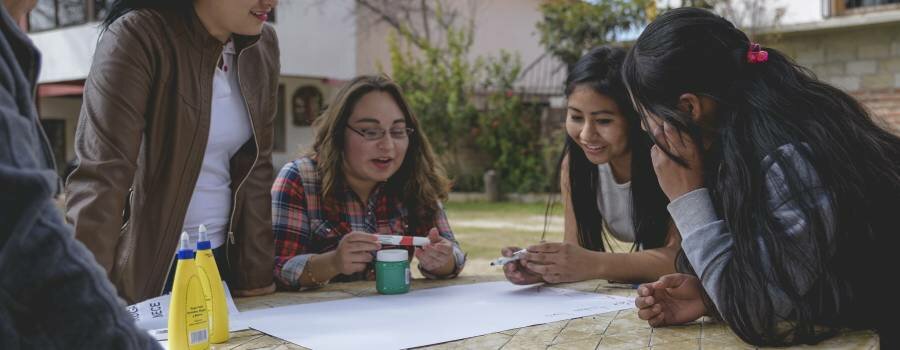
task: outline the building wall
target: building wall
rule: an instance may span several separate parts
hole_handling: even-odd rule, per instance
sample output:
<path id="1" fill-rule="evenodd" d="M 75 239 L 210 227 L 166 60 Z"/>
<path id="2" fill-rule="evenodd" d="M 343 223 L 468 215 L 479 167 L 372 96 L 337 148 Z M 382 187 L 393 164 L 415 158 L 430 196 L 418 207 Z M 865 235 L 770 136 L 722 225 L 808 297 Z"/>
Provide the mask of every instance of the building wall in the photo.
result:
<path id="1" fill-rule="evenodd" d="M 354 15 L 355 4 L 352 0 L 293 0 L 289 1 L 281 1 L 276 11 L 276 21 L 274 26 L 278 35 L 281 54 L 282 76 L 301 76 L 338 79 L 350 79 L 357 74 L 356 65 L 357 30 Z"/>
<path id="2" fill-rule="evenodd" d="M 765 44 L 779 49 L 795 59 L 797 63 L 813 70 L 819 78 L 852 94 L 862 101 L 873 113 L 881 117 L 896 130 L 900 130 L 900 21 L 876 26 L 871 26 L 848 28 L 792 34 L 788 33 Z"/>
<path id="3" fill-rule="evenodd" d="M 475 25 L 474 41 L 470 53 L 473 58 L 479 56 L 498 55 L 501 49 L 519 54 L 523 65 L 528 65 L 545 52 L 539 41 L 539 35 L 535 26 L 542 16 L 539 10 L 540 0 L 495 0 L 463 1 L 459 0 L 446 2 L 460 13 L 457 23 L 462 24 L 472 17 Z M 359 74 L 372 74 L 380 72 L 379 65 L 390 75 L 390 53 L 388 48 L 387 39 L 392 30 L 387 24 L 372 25 L 372 19 L 360 16 L 355 19 L 357 30 L 357 46 L 356 69 Z"/>
<path id="4" fill-rule="evenodd" d="M 458 12 L 457 24 L 462 25 L 471 19 L 475 27 L 474 40 L 470 49 L 470 58 L 496 56 L 503 50 L 518 55 L 523 69 L 543 55 L 546 49 L 540 44 L 540 37 L 536 25 L 542 18 L 539 6 L 545 0 L 451 0 L 443 2 Z M 356 19 L 357 27 L 357 73 L 362 74 L 376 74 L 383 71 L 391 75 L 390 54 L 387 40 L 393 30 L 388 24 L 374 22 L 367 10 L 362 12 Z M 473 190 L 481 186 L 483 172 L 490 167 L 490 160 L 485 153 L 480 151 L 475 144 L 465 145 L 453 155 L 458 161 L 456 169 L 451 169 L 455 163 L 448 161 L 449 155 L 440 155 L 445 162 L 448 171 L 455 174 L 456 189 Z M 565 70 L 561 70 L 551 77 L 540 77 L 536 80 L 545 84 L 561 83 L 564 78 Z M 435 40 L 443 40 L 443 37 L 435 37 Z M 421 24 L 414 19 L 413 25 Z M 516 86 L 522 88 L 527 86 Z"/>
<path id="5" fill-rule="evenodd" d="M 38 107 L 42 120 L 57 120 L 65 122 L 65 140 L 50 140 L 51 143 L 62 142 L 65 146 L 65 155 L 63 160 L 56 159 L 59 162 L 67 162 L 75 157 L 73 146 L 76 126 L 82 103 L 82 99 L 79 97 L 57 97 L 41 98 L 38 103 Z M 47 135 L 52 139 L 54 135 Z"/>
<path id="6" fill-rule="evenodd" d="M 323 97 L 323 105 L 327 105 L 344 81 L 303 77 L 292 77 L 284 76 L 279 80 L 284 88 L 284 98 L 282 106 L 283 118 L 281 125 L 284 129 L 285 135 L 285 144 L 283 149 L 276 149 L 273 153 L 273 165 L 277 171 L 285 164 L 295 159 L 300 155 L 304 154 L 310 150 L 314 140 L 314 132 L 311 126 L 295 126 L 294 121 L 294 111 L 292 97 L 295 91 L 302 87 L 311 86 L 319 89 Z"/>
<path id="7" fill-rule="evenodd" d="M 292 0 L 280 2 L 276 12 L 276 21 L 273 25 L 278 35 L 281 54 L 282 74 L 290 76 L 303 76 L 348 79 L 356 74 L 355 54 L 356 42 L 356 26 L 352 20 L 355 6 L 352 0 Z M 29 34 L 29 36 L 43 54 L 42 70 L 39 79 L 40 83 L 86 79 L 100 31 L 99 22 L 85 24 Z"/>
<path id="8" fill-rule="evenodd" d="M 61 177 L 66 169 L 66 164 L 75 157 L 74 149 L 75 131 L 82 100 L 79 95 L 75 97 L 52 97 L 39 99 L 38 103 L 38 107 L 44 129 L 46 133 L 55 157 L 58 171 Z"/>
<path id="9" fill-rule="evenodd" d="M 739 15 L 744 19 L 749 21 L 746 15 L 746 5 L 766 7 L 768 17 L 774 15 L 775 9 L 784 9 L 784 14 L 779 24 L 790 25 L 804 23 L 815 22 L 823 20 L 823 3 L 832 0 L 756 0 L 754 1 L 730 1 L 729 3 L 737 10 Z M 657 0 L 657 8 L 659 9 L 680 7 L 685 1 L 681 0 Z"/>
<path id="10" fill-rule="evenodd" d="M 83 80 L 89 73 L 91 62 L 99 34 L 100 28 L 98 23 L 90 23 L 82 25 L 60 29 L 30 34 L 29 37 L 42 53 L 42 64 L 38 82 L 43 83 L 64 81 Z"/>
<path id="11" fill-rule="evenodd" d="M 295 126 L 293 122 L 293 109 L 291 97 L 296 89 L 306 86 L 314 86 L 322 92 L 325 104 L 330 100 L 343 81 L 324 79 L 282 76 L 280 81 L 284 88 L 285 97 L 282 101 L 282 108 L 283 118 L 280 118 L 282 131 L 285 135 L 284 149 L 273 151 L 273 166 L 279 170 L 285 163 L 294 159 L 300 154 L 308 151 L 313 141 L 313 131 L 311 127 L 305 126 Z M 82 98 L 78 97 L 56 97 L 40 98 L 38 106 L 42 121 L 62 121 L 64 125 L 64 139 L 60 140 L 49 134 L 52 145 L 60 144 L 64 151 L 64 159 L 56 159 L 60 165 L 75 158 L 74 148 L 75 132 L 82 103 Z"/>
<path id="12" fill-rule="evenodd" d="M 824 0 L 771 0 L 770 2 L 777 6 L 785 8 L 785 13 L 782 19 L 782 24 L 789 25 L 794 24 L 814 22 L 823 20 L 823 10 L 822 5 Z"/>
<path id="13" fill-rule="evenodd" d="M 273 164 L 277 169 L 312 144 L 312 129 L 308 126 L 293 126 L 291 96 L 298 87 L 310 85 L 317 87 L 322 93 L 326 104 L 337 86 L 356 75 L 356 27 L 353 18 L 355 6 L 353 0 L 293 0 L 282 1 L 276 11 L 276 21 L 273 25 L 278 35 L 281 54 L 281 82 L 284 88 L 282 127 L 285 137 L 283 149 L 273 153 Z M 39 83 L 46 83 L 81 80 L 87 78 L 99 32 L 98 22 L 28 34 L 43 54 L 42 67 Z M 49 135 L 52 143 L 64 145 L 65 155 L 62 163 L 75 157 L 73 149 L 74 135 L 81 104 L 81 97 L 66 97 L 40 98 L 38 102 L 41 118 L 59 126 L 57 120 L 64 121 L 65 139 L 60 141 L 53 135 Z"/>

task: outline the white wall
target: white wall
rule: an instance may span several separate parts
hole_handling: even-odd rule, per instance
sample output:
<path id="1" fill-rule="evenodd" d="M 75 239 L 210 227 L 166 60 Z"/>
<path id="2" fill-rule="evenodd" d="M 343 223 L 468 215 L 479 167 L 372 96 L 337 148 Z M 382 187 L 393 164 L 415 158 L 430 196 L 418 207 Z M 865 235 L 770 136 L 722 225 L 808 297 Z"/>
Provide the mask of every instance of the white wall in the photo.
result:
<path id="1" fill-rule="evenodd" d="M 769 10 L 782 7 L 787 11 L 781 21 L 781 25 L 788 25 L 804 23 L 815 22 L 823 20 L 822 13 L 822 3 L 831 0 L 755 0 L 751 1 L 733 0 L 732 2 L 738 6 L 742 6 L 748 3 L 756 3 L 761 4 Z M 681 4 L 681 0 L 658 0 L 657 3 L 659 8 L 678 6 Z"/>
<path id="2" fill-rule="evenodd" d="M 275 28 L 278 34 L 281 53 L 282 75 L 322 77 L 337 79 L 349 79 L 356 75 L 356 32 L 355 21 L 352 20 L 354 5 L 353 0 L 282 0 L 277 10 Z M 31 39 L 43 53 L 43 63 L 39 83 L 45 83 L 84 79 L 88 73 L 99 33 L 98 22 L 83 25 L 30 34 Z"/>
<path id="3" fill-rule="evenodd" d="M 273 165 L 278 171 L 285 163 L 294 159 L 300 154 L 309 150 L 313 142 L 313 131 L 311 127 L 297 127 L 292 124 L 293 114 L 291 98 L 295 90 L 303 86 L 316 86 L 323 94 L 324 102 L 328 103 L 340 86 L 339 82 L 329 80 L 293 77 L 283 77 L 279 80 L 285 87 L 285 103 L 282 107 L 285 112 L 284 124 L 285 136 L 285 150 L 273 152 Z M 65 120 L 66 124 L 65 140 L 66 150 L 64 162 L 75 157 L 73 148 L 75 132 L 82 102 L 81 98 L 73 97 L 45 97 L 38 100 L 40 114 L 42 119 Z"/>
<path id="4" fill-rule="evenodd" d="M 485 56 L 490 55 L 497 56 L 501 50 L 519 53 L 523 65 L 527 65 L 544 53 L 544 48 L 539 42 L 540 36 L 535 25 L 543 18 L 539 9 L 540 1 L 532 0 L 494 0 L 476 2 L 477 12 L 474 22 L 476 31 L 471 54 Z"/>
<path id="5" fill-rule="evenodd" d="M 297 76 L 324 77 L 338 79 L 349 79 L 356 75 L 356 23 L 353 19 L 355 6 L 353 0 L 282 0 L 277 8 L 275 28 L 278 34 L 281 53 L 282 75 Z"/>
<path id="6" fill-rule="evenodd" d="M 542 18 L 539 8 L 541 0 L 490 0 L 470 1 L 456 0 L 447 3 L 460 13 L 456 23 L 461 26 L 474 16 L 475 33 L 470 53 L 471 58 L 479 57 L 499 56 L 500 51 L 504 50 L 519 55 L 523 68 L 531 63 L 545 52 L 545 48 L 539 43 L 540 37 L 535 24 Z M 360 74 L 373 74 L 379 72 L 378 64 L 390 75 L 390 54 L 387 41 L 388 35 L 393 31 L 387 24 L 381 23 L 367 28 L 358 28 L 357 69 Z M 366 20 L 362 23 L 371 24 L 373 20 Z M 414 20 L 414 25 L 420 23 Z M 345 21 L 341 23 L 349 23 L 352 21 Z"/>
<path id="7" fill-rule="evenodd" d="M 42 65 L 38 83 L 44 83 L 84 79 L 88 74 L 100 29 L 97 22 L 88 24 L 43 32 L 28 35 L 42 53 Z"/>
<path id="8" fill-rule="evenodd" d="M 787 9 L 785 16 L 782 21 L 785 25 L 823 21 L 822 10 L 823 0 L 783 0 L 781 1 Z"/>

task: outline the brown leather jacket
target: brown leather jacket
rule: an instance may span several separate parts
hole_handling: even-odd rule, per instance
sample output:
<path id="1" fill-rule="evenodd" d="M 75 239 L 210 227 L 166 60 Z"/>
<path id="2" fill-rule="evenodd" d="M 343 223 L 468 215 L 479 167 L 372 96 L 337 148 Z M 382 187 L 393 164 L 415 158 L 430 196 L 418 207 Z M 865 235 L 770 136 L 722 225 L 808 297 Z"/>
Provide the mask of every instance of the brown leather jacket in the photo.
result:
<path id="1" fill-rule="evenodd" d="M 67 181 L 67 218 L 75 227 L 76 237 L 90 249 L 124 299 L 131 303 L 160 295 L 171 267 L 189 202 L 200 171 L 209 132 L 213 74 L 224 45 L 209 34 L 193 11 L 188 14 L 150 10 L 137 10 L 125 15 L 110 26 L 99 41 L 84 92 L 84 100 L 77 129 L 75 148 L 79 163 Z M 274 177 L 271 157 L 277 86 L 280 69 L 278 44 L 274 30 L 268 24 L 258 37 L 235 36 L 238 81 L 251 118 L 254 137 L 232 157 L 230 167 L 234 199 L 226 247 L 232 278 L 231 289 L 246 290 L 273 286 L 274 243 L 271 228 L 271 185 Z"/>

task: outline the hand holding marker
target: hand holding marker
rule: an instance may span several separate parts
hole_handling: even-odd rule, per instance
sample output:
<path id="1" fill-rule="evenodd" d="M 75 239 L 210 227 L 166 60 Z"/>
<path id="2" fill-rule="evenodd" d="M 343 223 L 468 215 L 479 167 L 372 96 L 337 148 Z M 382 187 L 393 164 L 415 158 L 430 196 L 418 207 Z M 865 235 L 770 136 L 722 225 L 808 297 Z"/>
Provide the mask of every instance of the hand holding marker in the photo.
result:
<path id="1" fill-rule="evenodd" d="M 521 258 L 527 251 L 526 249 L 522 249 L 512 253 L 514 254 L 510 257 L 501 257 L 491 262 L 491 266 L 504 265 L 511 262 L 518 260 L 522 259 Z"/>
<path id="2" fill-rule="evenodd" d="M 384 235 L 376 234 L 379 243 L 383 245 L 391 245 L 414 246 L 424 246 L 430 242 L 428 238 L 426 237 L 401 236 L 399 235 Z"/>
<path id="3" fill-rule="evenodd" d="M 501 266 L 514 261 L 520 260 L 527 251 L 527 249 L 521 249 L 513 253 L 512 257 L 501 257 L 491 262 L 491 266 L 495 266 L 499 265 Z M 542 243 L 544 243 L 547 230 L 547 224 L 545 220 L 545 227 L 542 233 L 540 241 Z"/>

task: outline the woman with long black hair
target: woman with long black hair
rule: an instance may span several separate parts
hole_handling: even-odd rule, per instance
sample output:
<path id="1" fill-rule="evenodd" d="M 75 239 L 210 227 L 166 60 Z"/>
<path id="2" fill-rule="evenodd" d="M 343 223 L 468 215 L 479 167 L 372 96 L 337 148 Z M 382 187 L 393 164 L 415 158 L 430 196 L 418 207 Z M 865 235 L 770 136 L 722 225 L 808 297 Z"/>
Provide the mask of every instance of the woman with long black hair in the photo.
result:
<path id="1" fill-rule="evenodd" d="M 278 43 L 273 29 L 265 23 L 269 12 L 277 5 L 277 0 L 118 0 L 113 3 L 99 40 L 90 73 L 87 79 L 75 145 L 78 164 L 67 180 L 67 217 L 75 225 L 76 237 L 90 249 L 125 301 L 135 302 L 164 294 L 171 282 L 179 234 L 186 230 L 195 242 L 201 225 L 206 227 L 221 274 L 235 295 L 259 295 L 276 289 L 272 278 L 274 247 L 271 224 L 270 187 L 274 177 L 271 157 L 277 85 L 280 71 Z"/>
<path id="2" fill-rule="evenodd" d="M 679 259 L 681 269 L 690 274 L 673 274 L 638 289 L 639 316 L 654 326 L 689 322 L 703 315 L 719 315 L 741 339 L 757 346 L 818 342 L 843 327 L 879 329 L 884 347 L 894 335 L 887 330 L 896 314 L 896 299 L 886 295 L 885 268 L 898 265 L 890 258 L 897 248 L 897 203 L 900 198 L 900 138 L 890 133 L 848 94 L 816 79 L 811 73 L 775 49 L 759 46 L 726 20 L 705 10 L 686 8 L 666 12 L 646 28 L 631 50 L 622 71 L 632 99 L 655 143 L 651 155 L 661 187 L 671 201 L 669 211 L 683 237 L 684 259 Z"/>
<path id="3" fill-rule="evenodd" d="M 638 282 L 652 281 L 675 270 L 674 260 L 679 249 L 680 238 L 665 209 L 666 199 L 657 182 L 650 163 L 650 141 L 642 130 L 636 113 L 628 99 L 621 77 L 620 68 L 625 56 L 625 49 L 604 45 L 591 50 L 574 65 L 567 78 L 565 92 L 567 98 L 566 139 L 557 174 L 564 206 L 564 241 L 560 243 L 542 243 L 529 247 L 521 260 L 504 266 L 505 275 L 512 283 L 525 284 L 542 282 L 557 283 L 601 278 L 619 281 Z M 630 252 L 612 252 L 610 245 L 610 236 L 619 241 L 633 243 Z M 508 246 L 501 253 L 510 257 L 518 248 Z"/>

